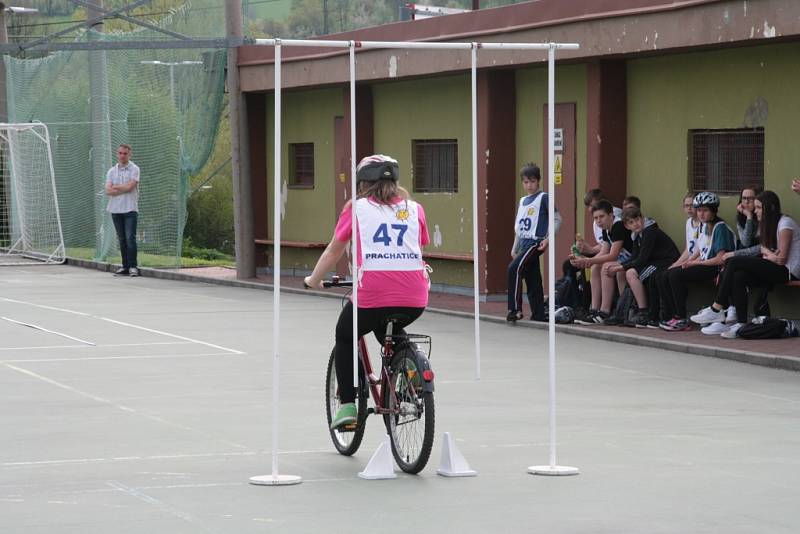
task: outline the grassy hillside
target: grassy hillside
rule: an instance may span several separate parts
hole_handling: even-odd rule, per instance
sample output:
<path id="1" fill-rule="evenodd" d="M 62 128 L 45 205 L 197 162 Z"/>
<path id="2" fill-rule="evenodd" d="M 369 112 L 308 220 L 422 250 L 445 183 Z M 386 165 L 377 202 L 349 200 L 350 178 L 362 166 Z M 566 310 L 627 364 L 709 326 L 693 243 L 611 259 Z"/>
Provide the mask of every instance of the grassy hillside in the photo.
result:
<path id="1" fill-rule="evenodd" d="M 251 1 L 244 0 L 242 1 L 248 4 L 249 11 L 246 16 L 252 19 L 261 19 L 284 20 L 289 16 L 292 0 L 249 0 Z"/>

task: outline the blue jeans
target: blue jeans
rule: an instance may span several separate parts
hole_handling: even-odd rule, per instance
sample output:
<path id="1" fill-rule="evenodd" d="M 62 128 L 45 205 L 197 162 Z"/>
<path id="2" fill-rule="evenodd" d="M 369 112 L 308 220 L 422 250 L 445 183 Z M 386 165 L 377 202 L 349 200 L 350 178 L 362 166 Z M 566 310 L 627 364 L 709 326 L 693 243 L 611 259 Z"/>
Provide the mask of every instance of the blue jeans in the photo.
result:
<path id="1" fill-rule="evenodd" d="M 138 268 L 136 236 L 138 213 L 134 211 L 125 213 L 112 213 L 112 218 L 118 239 L 122 262 L 123 269 Z"/>

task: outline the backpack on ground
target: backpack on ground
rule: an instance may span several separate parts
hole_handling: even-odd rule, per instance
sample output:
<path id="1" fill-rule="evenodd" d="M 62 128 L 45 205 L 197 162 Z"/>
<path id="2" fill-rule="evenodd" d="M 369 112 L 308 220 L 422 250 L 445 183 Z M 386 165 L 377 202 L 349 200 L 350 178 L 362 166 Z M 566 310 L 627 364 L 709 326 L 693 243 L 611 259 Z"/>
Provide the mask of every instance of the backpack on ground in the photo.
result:
<path id="1" fill-rule="evenodd" d="M 555 304 L 556 308 L 567 306 L 575 310 L 583 310 L 587 309 L 591 299 L 591 295 L 589 287 L 589 282 L 584 280 L 580 272 L 577 279 L 570 275 L 566 275 L 555 282 Z"/>
<path id="2" fill-rule="evenodd" d="M 788 337 L 797 337 L 799 333 L 797 325 L 794 321 L 787 319 L 775 318 L 763 316 L 758 316 L 753 318 L 750 322 L 742 326 L 738 331 L 738 336 L 745 339 L 778 339 Z"/>
<path id="3" fill-rule="evenodd" d="M 617 300 L 612 316 L 620 321 L 620 324 L 627 326 L 635 326 L 635 316 L 637 312 L 637 304 L 632 289 L 628 286 L 627 286 Z"/>

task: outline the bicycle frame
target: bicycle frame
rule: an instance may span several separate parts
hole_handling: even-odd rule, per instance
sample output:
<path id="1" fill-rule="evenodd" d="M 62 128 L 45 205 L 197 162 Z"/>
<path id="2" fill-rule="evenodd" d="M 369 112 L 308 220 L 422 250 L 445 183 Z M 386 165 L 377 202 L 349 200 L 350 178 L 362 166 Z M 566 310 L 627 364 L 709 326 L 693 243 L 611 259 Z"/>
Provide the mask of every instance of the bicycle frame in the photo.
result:
<path id="1" fill-rule="evenodd" d="M 374 374 L 371 362 L 364 337 L 359 338 L 359 357 L 361 366 L 364 371 L 364 376 L 367 381 L 372 399 L 375 404 L 374 413 L 381 414 L 392 413 L 383 405 L 383 391 L 389 386 L 390 380 L 388 369 L 394 352 L 394 342 L 391 335 L 387 334 L 384 341 L 380 377 Z"/>

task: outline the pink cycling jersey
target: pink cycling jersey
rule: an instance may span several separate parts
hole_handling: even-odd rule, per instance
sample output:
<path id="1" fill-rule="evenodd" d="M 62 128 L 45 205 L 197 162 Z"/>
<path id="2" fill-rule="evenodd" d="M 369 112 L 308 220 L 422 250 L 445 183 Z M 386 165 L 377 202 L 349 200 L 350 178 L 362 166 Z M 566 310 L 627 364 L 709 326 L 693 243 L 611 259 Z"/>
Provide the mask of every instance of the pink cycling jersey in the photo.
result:
<path id="1" fill-rule="evenodd" d="M 414 271 L 367 271 L 363 272 L 358 291 L 358 308 L 403 307 L 426 307 L 428 302 L 428 281 L 424 269 Z M 347 242 L 351 239 L 352 225 L 351 204 L 348 204 L 339 217 L 335 230 L 335 239 L 342 242 Z M 421 205 L 418 205 L 419 234 L 420 246 L 428 245 L 429 239 L 424 210 Z M 357 265 L 360 267 L 362 263 L 360 240 L 359 238 Z M 392 203 L 396 204 L 403 201 L 399 196 Z"/>

